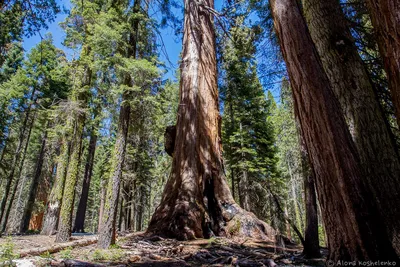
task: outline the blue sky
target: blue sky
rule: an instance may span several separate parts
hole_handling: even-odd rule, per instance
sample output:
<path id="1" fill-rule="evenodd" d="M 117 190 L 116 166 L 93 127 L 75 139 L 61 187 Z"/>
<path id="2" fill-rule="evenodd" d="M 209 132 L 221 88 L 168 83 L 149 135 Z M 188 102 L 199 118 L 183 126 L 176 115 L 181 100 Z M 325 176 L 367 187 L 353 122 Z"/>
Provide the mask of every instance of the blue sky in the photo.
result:
<path id="1" fill-rule="evenodd" d="M 179 57 L 182 47 L 181 38 L 175 36 L 174 29 L 170 28 L 160 29 L 159 44 L 159 52 L 160 60 L 166 64 L 167 72 L 163 79 L 169 79 L 167 78 L 175 79 L 175 75 L 178 64 Z M 42 29 L 40 32 L 43 37 L 49 32 L 52 34 L 55 45 L 66 52 L 67 57 L 71 59 L 75 56 L 79 55 L 79 51 L 74 51 L 67 48 L 62 45 L 65 35 L 64 31 L 59 25 L 60 22 L 64 21 L 67 16 L 68 15 L 63 12 L 57 15 L 56 20 L 48 25 L 48 29 Z M 266 86 L 264 83 L 265 89 L 270 89 L 272 92 L 276 101 L 279 101 L 280 90 L 280 78 L 271 80 Z M 37 34 L 29 38 L 25 38 L 23 44 L 24 49 L 28 53 L 30 49 L 39 43 L 41 39 L 40 35 Z M 67 9 L 71 9 L 71 4 L 69 0 L 58 0 L 59 5 Z M 215 6 L 216 10 L 220 10 L 224 0 L 215 0 Z M 158 11 L 158 13 L 150 7 L 150 14 L 156 18 L 162 19 Z M 268 63 L 271 59 L 267 58 L 260 58 L 259 64 L 267 59 Z M 175 12 L 179 12 L 178 16 L 182 16 L 180 9 Z M 263 72 L 270 72 L 267 70 L 263 70 Z M 162 42 L 164 45 L 164 49 L 161 45 Z M 263 73 L 259 73 L 261 78 Z M 255 15 L 253 19 L 257 19 Z"/>
<path id="2" fill-rule="evenodd" d="M 160 29 L 160 36 L 164 45 L 165 45 L 165 49 L 161 49 L 160 45 L 160 60 L 163 61 L 168 69 L 168 72 L 165 76 L 165 78 L 174 78 L 175 71 L 178 66 L 179 55 L 181 51 L 181 42 L 180 38 L 176 37 L 173 29 L 169 28 Z M 65 51 L 68 58 L 73 58 L 74 56 L 79 54 L 79 51 L 74 51 L 67 48 L 62 45 L 62 43 L 65 37 L 65 34 L 63 30 L 59 25 L 60 22 L 64 21 L 67 15 L 64 11 L 56 16 L 56 20 L 48 25 L 48 29 L 42 29 L 39 36 L 39 33 L 29 38 L 24 38 L 23 47 L 27 53 L 35 46 L 39 43 L 41 39 L 40 34 L 43 38 L 46 33 L 51 33 L 53 37 L 54 42 L 57 47 Z M 67 9 L 71 9 L 71 4 L 69 0 L 58 0 L 59 5 Z M 221 8 L 222 4 L 222 0 L 216 0 L 216 7 L 217 9 Z M 172 64 L 168 63 L 171 62 Z"/>

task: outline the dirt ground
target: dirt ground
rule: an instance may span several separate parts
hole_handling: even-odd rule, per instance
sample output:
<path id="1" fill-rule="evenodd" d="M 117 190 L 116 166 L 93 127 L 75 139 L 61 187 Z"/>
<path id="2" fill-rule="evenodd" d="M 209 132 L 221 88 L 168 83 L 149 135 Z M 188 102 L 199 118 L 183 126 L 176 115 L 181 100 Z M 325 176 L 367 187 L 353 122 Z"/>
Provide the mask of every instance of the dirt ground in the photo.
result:
<path id="1" fill-rule="evenodd" d="M 237 266 L 250 267 L 267 266 L 271 267 L 280 266 L 324 266 L 324 259 L 305 260 L 301 255 L 302 248 L 295 245 L 283 247 L 278 247 L 271 243 L 252 239 L 234 240 L 223 238 L 200 239 L 191 241 L 180 241 L 155 237 L 146 237 L 140 232 L 126 237 L 120 236 L 116 245 L 107 250 L 96 249 L 96 244 L 80 247 L 69 247 L 53 254 L 43 253 L 39 256 L 30 256 L 14 261 L 17 266 L 119 266 L 153 266 L 157 267 L 206 266 Z M 0 247 L 7 242 L 13 242 L 15 254 L 22 250 L 33 248 L 54 246 L 54 236 L 29 235 L 31 236 L 16 236 L 8 241 L 4 238 L 0 238 Z M 89 238 L 88 236 L 73 236 L 74 240 Z"/>

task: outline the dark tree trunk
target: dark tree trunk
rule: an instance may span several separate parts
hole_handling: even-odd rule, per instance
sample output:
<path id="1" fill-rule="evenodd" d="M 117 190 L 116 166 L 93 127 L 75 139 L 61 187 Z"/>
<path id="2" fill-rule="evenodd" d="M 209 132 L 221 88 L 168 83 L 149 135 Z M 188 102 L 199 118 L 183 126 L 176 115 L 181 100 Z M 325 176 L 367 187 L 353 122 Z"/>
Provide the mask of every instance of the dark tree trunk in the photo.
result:
<path id="1" fill-rule="evenodd" d="M 365 171 L 366 176 L 370 189 L 377 201 L 379 210 L 385 221 L 388 234 L 400 256 L 400 225 L 397 220 L 400 216 L 400 164 L 396 146 L 380 105 L 374 91 L 373 86 L 361 58 L 358 53 L 344 15 L 341 9 L 339 1 L 335 0 L 304 0 L 303 5 L 309 27 L 310 33 L 318 51 L 324 68 L 336 96 L 339 101 L 361 160 L 361 166 Z"/>
<path id="2" fill-rule="evenodd" d="M 221 120 L 218 108 L 218 96 L 215 39 L 213 16 L 209 9 L 214 7 L 214 0 L 206 0 L 201 2 L 185 0 L 185 15 L 183 48 L 181 68 L 180 99 L 176 129 L 177 133 L 171 173 L 170 177 L 165 187 L 161 202 L 153 215 L 148 228 L 148 233 L 177 238 L 182 240 L 198 238 L 207 238 L 213 235 L 227 236 L 236 235 L 275 239 L 275 231 L 268 225 L 260 221 L 251 213 L 245 211 L 238 206 L 233 199 L 223 171 L 221 135 Z"/>
<path id="3" fill-rule="evenodd" d="M 43 134 L 41 147 L 40 150 L 37 160 L 35 171 L 31 184 L 28 197 L 28 200 L 25 207 L 24 212 L 22 219 L 21 230 L 22 233 L 26 232 L 29 228 L 29 223 L 31 219 L 32 213 L 34 206 L 36 195 L 40 180 L 43 166 L 46 148 L 47 142 L 47 129 L 49 125 L 49 123 L 47 123 L 46 129 L 44 134 Z"/>
<path id="4" fill-rule="evenodd" d="M 386 233 L 384 223 L 380 217 L 374 200 L 371 200 L 370 192 L 365 182 L 358 154 L 346 125 L 339 103 L 336 99 L 327 76 L 323 68 L 301 12 L 297 0 L 271 0 L 275 28 L 281 44 L 282 52 L 288 68 L 294 98 L 295 110 L 301 125 L 301 134 L 304 138 L 311 164 L 314 168 L 319 199 L 321 204 L 328 237 L 329 259 L 334 260 L 396 260 L 397 256 Z"/>
<path id="5" fill-rule="evenodd" d="M 57 164 L 57 168 L 55 181 L 54 181 L 47 205 L 46 213 L 44 218 L 43 227 L 41 231 L 41 235 L 51 235 L 55 234 L 58 226 L 59 214 L 62 201 L 65 183 L 66 173 L 67 168 L 70 156 L 70 144 L 66 142 L 64 136 L 63 141 L 60 147 L 60 153 Z"/>
<path id="6" fill-rule="evenodd" d="M 376 35 L 380 53 L 383 59 L 385 70 L 387 74 L 389 83 L 389 88 L 391 92 L 393 103 L 395 108 L 397 121 L 400 127 L 400 26 L 400 2 L 397 0 L 367 0 L 368 5 L 372 21 Z"/>
<path id="7" fill-rule="evenodd" d="M 303 253 L 306 258 L 319 258 L 321 257 L 319 241 L 318 220 L 318 213 L 317 198 L 316 194 L 314 172 L 309 162 L 308 158 L 308 154 L 305 143 L 304 144 L 304 140 L 300 135 L 301 159 L 302 171 L 304 182 L 304 194 L 306 213 L 306 222 L 304 240 L 304 244 Z M 299 129 L 300 125 L 298 118 L 297 117 L 296 120 L 299 132 L 302 131 Z"/>
<path id="8" fill-rule="evenodd" d="M 317 205 L 315 188 L 314 179 L 311 173 L 310 175 L 304 177 L 305 202 L 306 206 L 306 225 L 304 237 L 305 238 L 304 243 L 304 248 L 303 253 L 306 258 L 317 258 L 321 257 L 319 242 L 318 223 Z"/>
<path id="9" fill-rule="evenodd" d="M 94 159 L 96 148 L 97 138 L 96 127 L 92 127 L 89 144 L 88 151 L 85 168 L 83 181 L 82 190 L 76 214 L 73 232 L 83 233 L 85 229 L 84 230 L 84 225 L 88 199 L 91 179 L 92 175 Z"/>

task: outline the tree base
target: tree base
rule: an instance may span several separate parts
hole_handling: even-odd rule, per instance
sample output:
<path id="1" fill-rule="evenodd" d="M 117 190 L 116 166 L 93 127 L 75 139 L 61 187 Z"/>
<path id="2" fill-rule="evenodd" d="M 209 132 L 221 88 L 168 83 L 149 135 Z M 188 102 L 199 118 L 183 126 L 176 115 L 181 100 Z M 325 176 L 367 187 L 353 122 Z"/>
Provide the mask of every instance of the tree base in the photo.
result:
<path id="1" fill-rule="evenodd" d="M 189 240 L 199 238 L 210 238 L 214 236 L 228 237 L 229 238 L 238 237 L 242 238 L 245 237 L 263 240 L 276 243 L 282 240 L 278 232 L 269 225 L 259 219 L 252 213 L 244 210 L 235 203 L 219 205 L 219 212 L 214 212 L 214 216 L 207 215 L 204 209 L 196 208 L 194 204 L 180 205 L 181 209 L 177 209 L 173 212 L 166 214 L 159 209 L 154 214 L 146 234 L 151 235 L 155 235 L 168 238 L 174 238 L 180 240 Z M 190 210 L 182 206 L 191 206 Z M 220 216 L 215 216 L 215 213 L 219 213 Z M 219 217 L 218 221 L 214 220 Z M 213 221 L 209 220 L 212 217 Z"/>

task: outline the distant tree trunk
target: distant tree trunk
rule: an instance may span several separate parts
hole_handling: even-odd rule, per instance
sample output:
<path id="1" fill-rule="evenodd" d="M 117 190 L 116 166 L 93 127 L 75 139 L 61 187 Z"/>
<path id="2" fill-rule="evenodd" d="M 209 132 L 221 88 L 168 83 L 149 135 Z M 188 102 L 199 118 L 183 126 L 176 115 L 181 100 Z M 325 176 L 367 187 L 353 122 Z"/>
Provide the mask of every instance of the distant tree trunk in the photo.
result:
<path id="1" fill-rule="evenodd" d="M 292 240 L 291 229 L 290 223 L 286 220 L 285 227 L 286 225 L 286 235 L 288 239 L 289 237 L 289 240 Z M 289 217 L 287 209 L 287 207 L 285 204 L 284 213 L 285 218 L 288 218 Z"/>
<path id="2" fill-rule="evenodd" d="M 111 175 L 108 181 L 107 192 L 107 196 L 105 202 L 106 209 L 104 211 L 102 222 L 100 235 L 99 236 L 98 247 L 105 249 L 115 243 L 116 229 L 116 223 L 118 208 L 118 204 L 120 189 L 120 183 L 122 174 L 122 170 L 125 158 L 127 139 L 128 134 L 131 109 L 130 102 L 130 93 L 127 91 L 123 93 L 118 123 L 117 136 L 112 157 L 110 174 Z M 130 47 L 127 56 L 130 57 L 136 58 L 137 50 L 137 43 L 139 24 L 139 19 L 134 19 L 132 23 L 132 33 L 130 39 Z M 140 12 L 141 0 L 135 0 L 133 8 L 134 13 Z M 125 84 L 129 86 L 132 86 L 133 81 L 127 76 Z"/>
<path id="3" fill-rule="evenodd" d="M 248 176 L 248 172 L 246 168 L 247 167 L 242 167 L 241 171 L 242 175 L 240 180 L 239 183 L 239 194 L 240 206 L 247 211 L 251 211 L 250 202 L 250 197 L 249 184 L 250 182 Z M 242 151 L 244 150 L 243 133 L 243 129 L 241 121 L 239 124 L 240 133 L 241 143 L 240 143 Z M 242 160 L 245 161 L 245 154 L 242 152 Z"/>
<path id="4" fill-rule="evenodd" d="M 398 125 L 400 126 L 400 26 L 400 4 L 398 0 L 367 0 L 369 10 L 376 35 L 380 53 L 383 59 L 385 70 L 387 74 L 389 83 L 389 88 L 391 92 L 393 103 L 395 108 Z"/>
<path id="5" fill-rule="evenodd" d="M 20 185 L 19 181 L 21 176 L 24 165 L 28 147 L 29 146 L 31 134 L 36 117 L 36 111 L 32 116 L 30 124 L 28 127 L 28 131 L 24 147 L 24 149 L 21 154 L 22 154 L 22 158 L 19 164 L 13 189 L 12 189 L 8 204 L 3 218 L 1 228 L 1 232 L 5 231 L 7 226 L 8 220 L 11 210 L 13 206 L 15 196 L 19 185 Z M 13 179 L 12 178 L 11 175 L 9 178 Z M 19 189 L 23 190 L 23 187 Z"/>
<path id="6" fill-rule="evenodd" d="M 304 177 L 304 189 L 306 208 L 306 225 L 305 232 L 304 236 L 305 240 L 303 252 L 306 258 L 317 258 L 321 257 L 319 242 L 318 223 L 317 205 L 315 188 L 314 179 L 311 173 Z"/>
<path id="7" fill-rule="evenodd" d="M 244 210 L 237 205 L 233 199 L 223 171 L 221 135 L 221 118 L 219 114 L 216 59 L 215 36 L 212 14 L 208 8 L 214 8 L 214 0 L 206 0 L 201 2 L 185 0 L 185 15 L 183 48 L 181 68 L 180 99 L 176 129 L 177 133 L 171 173 L 170 177 L 165 187 L 161 202 L 157 208 L 149 224 L 148 233 L 177 238 L 181 240 L 199 238 L 207 238 L 213 235 L 226 236 L 232 235 L 249 236 L 274 240 L 276 232 L 268 225 L 260 221 L 251 213 Z"/>
<path id="8" fill-rule="evenodd" d="M 398 221 L 400 215 L 400 163 L 395 142 L 376 95 L 368 73 L 358 53 L 346 19 L 337 0 L 304 0 L 303 5 L 309 27 L 310 33 L 318 51 L 325 71 L 331 83 L 333 91 L 339 101 L 361 160 L 361 166 L 365 171 L 365 177 L 377 201 L 379 210 L 385 221 L 388 233 L 398 254 L 400 255 L 400 225 Z"/>
<path id="9" fill-rule="evenodd" d="M 63 196 L 67 168 L 70 156 L 70 144 L 65 141 L 65 136 L 62 145 L 61 143 L 60 153 L 57 164 L 56 178 L 53 184 L 49 199 L 47 206 L 46 214 L 44 218 L 43 227 L 41 233 L 43 235 L 51 235 L 55 234 L 58 227 L 59 214 Z"/>
<path id="10" fill-rule="evenodd" d="M 34 206 L 36 195 L 40 180 L 44 161 L 47 142 L 47 131 L 49 124 L 50 123 L 47 123 L 45 131 L 42 138 L 42 142 L 41 146 L 37 160 L 34 174 L 33 179 L 32 179 L 27 202 L 25 207 L 24 212 L 22 219 L 21 230 L 22 233 L 27 231 L 29 228 L 29 224 Z"/>
<path id="11" fill-rule="evenodd" d="M 26 139 L 26 132 L 28 129 L 28 124 L 29 122 L 31 109 L 32 105 L 29 105 L 28 109 L 25 112 L 25 114 L 23 122 L 20 128 L 18 143 L 15 153 L 14 153 L 10 171 L 7 178 L 7 182 L 5 186 L 4 194 L 1 201 L 0 206 L 0 222 L 4 219 L 3 217 L 5 212 L 6 204 L 9 198 L 11 188 L 17 167 L 18 162 L 19 163 L 22 153 L 21 153 L 23 148 L 25 137 Z M 34 97 L 35 90 L 34 90 L 31 95 L 30 101 L 32 101 Z"/>
<path id="12" fill-rule="evenodd" d="M 87 157 L 86 162 L 83 181 L 82 190 L 76 214 L 74 227 L 72 232 L 76 232 L 80 233 L 84 232 L 84 225 L 88 199 L 91 179 L 93 170 L 95 151 L 96 151 L 97 135 L 96 131 L 98 130 L 94 126 L 91 131 Z"/>
<path id="13" fill-rule="evenodd" d="M 328 237 L 329 249 L 329 260 L 381 260 L 398 259 L 388 237 L 374 201 L 370 199 L 370 193 L 367 186 L 364 182 L 364 176 L 357 151 L 346 125 L 339 103 L 336 99 L 327 76 L 324 71 L 316 50 L 296 0 L 271 0 L 271 5 L 275 28 L 281 44 L 281 49 L 287 65 L 293 92 L 295 109 L 301 125 L 301 129 L 307 148 L 311 163 L 314 168 L 319 199 L 321 204 Z"/>
<path id="14" fill-rule="evenodd" d="M 304 244 L 303 253 L 306 258 L 317 258 L 321 257 L 319 240 L 318 221 L 318 211 L 317 198 L 316 194 L 314 172 L 312 167 L 308 159 L 308 153 L 304 142 L 304 138 L 301 135 L 299 139 L 301 150 L 301 160 L 302 172 L 304 183 L 304 194 L 306 213 L 306 220 L 304 240 Z M 296 115 L 296 124 L 299 133 L 301 131 L 299 120 Z"/>
<path id="15" fill-rule="evenodd" d="M 126 198 L 122 197 L 120 202 L 119 213 L 119 218 L 118 227 L 119 231 L 124 232 L 126 229 L 126 211 L 125 207 L 127 200 L 126 202 Z M 121 187 L 122 192 L 123 190 L 122 194 L 124 197 L 124 187 Z"/>
<path id="16" fill-rule="evenodd" d="M 36 196 L 35 202 L 37 203 L 41 203 L 45 208 L 47 203 L 49 194 L 51 181 L 53 176 L 54 168 L 55 170 L 56 165 L 55 160 L 54 162 L 52 158 L 50 159 L 49 160 L 49 167 L 46 173 L 46 175 L 42 175 L 42 178 L 40 182 L 39 180 L 39 185 Z M 29 223 L 29 230 L 33 230 L 35 231 L 40 230 L 42 229 L 45 212 L 45 210 L 40 210 L 33 214 L 32 213 L 31 219 Z"/>
<path id="17" fill-rule="evenodd" d="M 98 227 L 97 231 L 100 232 L 101 228 L 101 223 L 103 218 L 104 208 L 105 201 L 106 195 L 106 180 L 102 179 L 101 182 L 100 202 L 99 213 Z"/>

